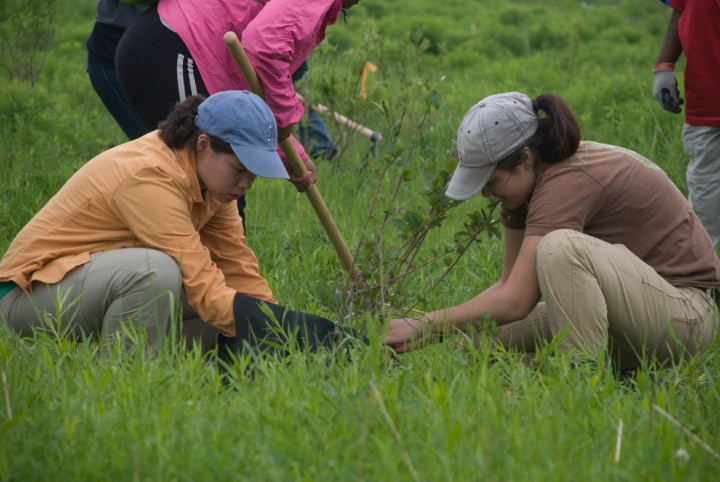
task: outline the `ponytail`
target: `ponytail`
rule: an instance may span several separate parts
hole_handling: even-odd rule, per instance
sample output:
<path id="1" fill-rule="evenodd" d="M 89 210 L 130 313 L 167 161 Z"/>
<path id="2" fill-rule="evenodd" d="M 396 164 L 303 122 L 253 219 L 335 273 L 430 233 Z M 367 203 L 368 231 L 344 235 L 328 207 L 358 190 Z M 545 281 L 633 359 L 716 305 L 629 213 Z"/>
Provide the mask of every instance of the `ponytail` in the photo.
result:
<path id="1" fill-rule="evenodd" d="M 184 100 L 177 103 L 171 113 L 162 121 L 158 125 L 159 135 L 168 147 L 175 149 L 182 149 L 188 147 L 194 150 L 197 138 L 202 132 L 195 124 L 195 119 L 198 113 L 198 107 L 206 99 L 202 96 L 198 95 L 194 95 L 188 97 Z"/>
<path id="2" fill-rule="evenodd" d="M 539 118 L 539 125 L 537 131 L 530 139 L 527 145 L 533 150 L 537 159 L 541 162 L 556 163 L 568 158 L 577 151 L 581 137 L 581 133 L 578 123 L 566 103 L 558 95 L 547 93 L 538 96 L 532 101 L 534 109 Z M 546 114 L 541 116 L 540 112 Z"/>

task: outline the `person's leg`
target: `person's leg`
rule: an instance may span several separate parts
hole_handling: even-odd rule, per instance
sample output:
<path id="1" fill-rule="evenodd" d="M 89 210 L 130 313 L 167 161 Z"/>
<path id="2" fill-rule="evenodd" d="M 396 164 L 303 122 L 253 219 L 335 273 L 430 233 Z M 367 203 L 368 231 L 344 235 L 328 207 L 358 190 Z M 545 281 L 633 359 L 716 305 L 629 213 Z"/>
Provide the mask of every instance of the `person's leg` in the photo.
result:
<path id="1" fill-rule="evenodd" d="M 128 138 L 132 140 L 143 135 L 146 131 L 142 122 L 122 92 L 114 69 L 103 64 L 89 52 L 87 70 L 92 85 L 104 105 Z"/>
<path id="2" fill-rule="evenodd" d="M 506 324 L 500 327 L 500 331 L 497 338 L 501 345 L 507 349 L 514 349 L 522 352 L 535 353 L 538 343 L 549 342 L 552 340 L 552 332 L 548 315 L 547 308 L 545 303 L 538 303 L 533 311 L 523 320 Z"/>
<path id="3" fill-rule="evenodd" d="M 298 125 L 299 140 L 307 150 L 311 157 L 323 157 L 328 160 L 332 160 L 337 152 L 337 147 L 330 137 L 325 124 L 320 114 L 308 105 L 306 114 L 307 123 L 301 121 Z M 300 65 L 300 66 L 292 75 L 292 81 L 294 86 L 303 81 L 308 69 L 307 60 Z"/>
<path id="4" fill-rule="evenodd" d="M 162 24 L 157 12 L 157 7 L 153 7 L 138 17 L 123 34 L 116 51 L 115 66 L 118 79 L 123 92 L 141 119 L 147 131 L 155 130 L 159 122 L 166 118 L 178 102 L 193 94 L 209 95 L 189 51 L 177 34 Z"/>
<path id="5" fill-rule="evenodd" d="M 720 247 L 720 127 L 714 127 L 692 126 L 685 124 L 683 128 L 683 147 L 690 159 L 686 174 L 686 178 L 688 189 L 688 200 L 708 232 L 715 247 Z"/>
<path id="6" fill-rule="evenodd" d="M 307 60 L 304 60 L 300 65 L 291 75 L 291 79 L 293 84 L 300 82 L 304 77 L 308 71 L 308 67 Z"/>
<path id="7" fill-rule="evenodd" d="M 31 336 L 35 330 L 50 329 L 76 336 L 95 335 L 99 337 L 104 350 L 110 349 L 118 340 L 122 340 L 127 351 L 135 347 L 138 335 L 147 337 L 147 347 L 150 353 L 157 352 L 168 331 L 171 313 L 178 311 L 180 304 L 181 276 L 179 267 L 174 259 L 161 251 L 141 248 L 128 248 L 93 254 L 89 262 L 71 271 L 59 283 L 49 284 L 34 282 L 31 296 L 26 295 L 20 288 L 15 288 L 0 299 L 0 313 L 12 329 L 24 336 Z"/>
<path id="8" fill-rule="evenodd" d="M 179 326 L 179 334 L 182 342 L 183 340 L 188 351 L 191 350 L 195 345 L 199 345 L 202 353 L 206 353 L 212 350 L 217 344 L 219 331 L 210 324 L 203 321 L 189 305 L 186 297 L 183 292 L 182 299 L 182 320 Z"/>
<path id="9" fill-rule="evenodd" d="M 301 143 L 302 142 L 309 147 L 311 157 L 322 157 L 328 160 L 332 160 L 335 156 L 337 152 L 337 147 L 331 139 L 328 133 L 327 128 L 320 114 L 312 109 L 307 113 L 308 123 L 306 127 L 300 126 Z"/>
<path id="10" fill-rule="evenodd" d="M 692 288 L 678 288 L 671 285 L 649 266 L 622 245 L 613 245 L 573 230 L 559 230 L 550 233 L 541 240 L 536 253 L 536 263 L 540 288 L 546 302 L 553 335 L 568 330 L 561 344 L 565 350 L 584 352 L 594 357 L 608 348 L 613 356 L 623 358 L 614 360 L 619 369 L 629 369 L 637 367 L 643 358 L 665 362 L 701 352 L 713 338 L 717 329 L 718 310 L 708 292 Z"/>

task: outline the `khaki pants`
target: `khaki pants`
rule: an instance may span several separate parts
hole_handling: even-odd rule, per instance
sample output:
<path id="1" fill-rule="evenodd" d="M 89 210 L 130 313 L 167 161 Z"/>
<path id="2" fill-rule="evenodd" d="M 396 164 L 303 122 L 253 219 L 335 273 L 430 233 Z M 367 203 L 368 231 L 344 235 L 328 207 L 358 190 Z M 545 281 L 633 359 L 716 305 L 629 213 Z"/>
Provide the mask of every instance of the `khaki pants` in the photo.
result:
<path id="1" fill-rule="evenodd" d="M 718 308 L 713 301 L 710 290 L 689 287 L 683 288 L 674 287 L 623 245 L 613 245 L 573 230 L 558 230 L 550 233 L 541 240 L 536 252 L 536 264 L 541 292 L 545 302 L 538 305 L 527 319 L 502 326 L 499 338 L 504 346 L 532 352 L 538 340 L 549 341 L 561 332 L 564 336 L 559 346 L 566 351 L 579 351 L 595 357 L 603 350 L 608 350 L 615 364 L 621 369 L 632 369 L 640 365 L 642 358 L 665 362 L 702 352 L 714 337 L 718 323 Z"/>
<path id="2" fill-rule="evenodd" d="M 690 160 L 686 172 L 686 178 L 688 189 L 688 200 L 708 232 L 715 247 L 720 247 L 720 212 L 718 208 L 720 204 L 720 127 L 692 126 L 684 124 L 682 136 L 684 149 Z"/>
<path id="3" fill-rule="evenodd" d="M 24 336 L 32 336 L 34 331 L 49 329 L 77 337 L 85 335 L 97 336 L 106 350 L 121 339 L 127 351 L 134 348 L 140 335 L 146 338 L 148 352 L 157 353 L 172 326 L 176 326 L 176 333 L 185 339 L 188 347 L 199 342 L 205 351 L 214 345 L 217 332 L 212 326 L 201 321 L 187 303 L 183 294 L 180 268 L 173 258 L 158 249 L 128 248 L 93 254 L 89 262 L 71 271 L 60 282 L 53 284 L 33 283 L 31 297 L 17 286 L 0 299 L 0 315 L 13 330 Z M 177 319 L 177 324 L 170 322 Z"/>

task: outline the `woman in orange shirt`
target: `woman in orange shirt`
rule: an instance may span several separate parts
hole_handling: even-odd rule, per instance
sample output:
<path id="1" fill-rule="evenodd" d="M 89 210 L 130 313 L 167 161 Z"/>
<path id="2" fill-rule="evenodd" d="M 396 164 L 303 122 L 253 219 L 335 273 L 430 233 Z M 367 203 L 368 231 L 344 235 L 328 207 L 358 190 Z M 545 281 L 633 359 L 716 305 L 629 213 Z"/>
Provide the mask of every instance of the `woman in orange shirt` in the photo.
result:
<path id="1" fill-rule="evenodd" d="M 81 167 L 17 235 L 0 263 L 0 314 L 11 328 L 26 336 L 47 325 L 46 319 L 75 333 L 98 334 L 105 348 L 121 338 L 129 349 L 138 343 L 126 333 L 144 333 L 149 351 L 156 351 L 171 328 L 172 313 L 182 313 L 182 329 L 189 343 L 198 339 L 206 349 L 213 346 L 217 333 L 234 338 L 238 324 L 244 335 L 264 329 L 268 318 L 258 307 L 259 302 L 269 303 L 278 320 L 285 319 L 291 326 L 302 321 L 330 333 L 334 325 L 323 318 L 287 311 L 276 305 L 267 281 L 261 276 L 254 252 L 247 246 L 235 203 L 252 185 L 256 177 L 287 178 L 287 172 L 277 153 L 277 126 L 270 108 L 257 96 L 247 91 L 224 91 L 206 98 L 193 96 L 178 104 L 156 131 L 102 153 Z M 63 320 L 52 319 L 59 312 Z"/>

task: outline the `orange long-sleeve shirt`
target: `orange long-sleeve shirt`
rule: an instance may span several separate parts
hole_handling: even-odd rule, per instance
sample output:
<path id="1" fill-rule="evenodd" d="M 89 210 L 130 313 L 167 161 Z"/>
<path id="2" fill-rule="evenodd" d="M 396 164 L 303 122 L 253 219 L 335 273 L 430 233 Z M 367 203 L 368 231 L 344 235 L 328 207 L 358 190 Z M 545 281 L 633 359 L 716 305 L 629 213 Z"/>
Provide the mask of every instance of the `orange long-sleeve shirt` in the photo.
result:
<path id="1" fill-rule="evenodd" d="M 236 291 L 266 301 L 275 302 L 267 282 L 260 274 L 257 258 L 246 242 L 235 203 L 222 203 L 211 197 L 204 200 L 197 175 L 194 156 L 189 150 L 173 150 L 166 146 L 156 131 L 102 153 L 91 160 L 74 174 L 60 190 L 31 220 L 14 239 L 0 263 L 0 281 L 12 281 L 30 294 L 33 282 L 52 283 L 60 281 L 71 270 L 89 261 L 90 254 L 128 247 L 143 247 L 161 250 L 177 260 L 181 269 L 184 289 L 189 303 L 201 318 L 229 336 L 234 336 L 233 299 Z"/>

